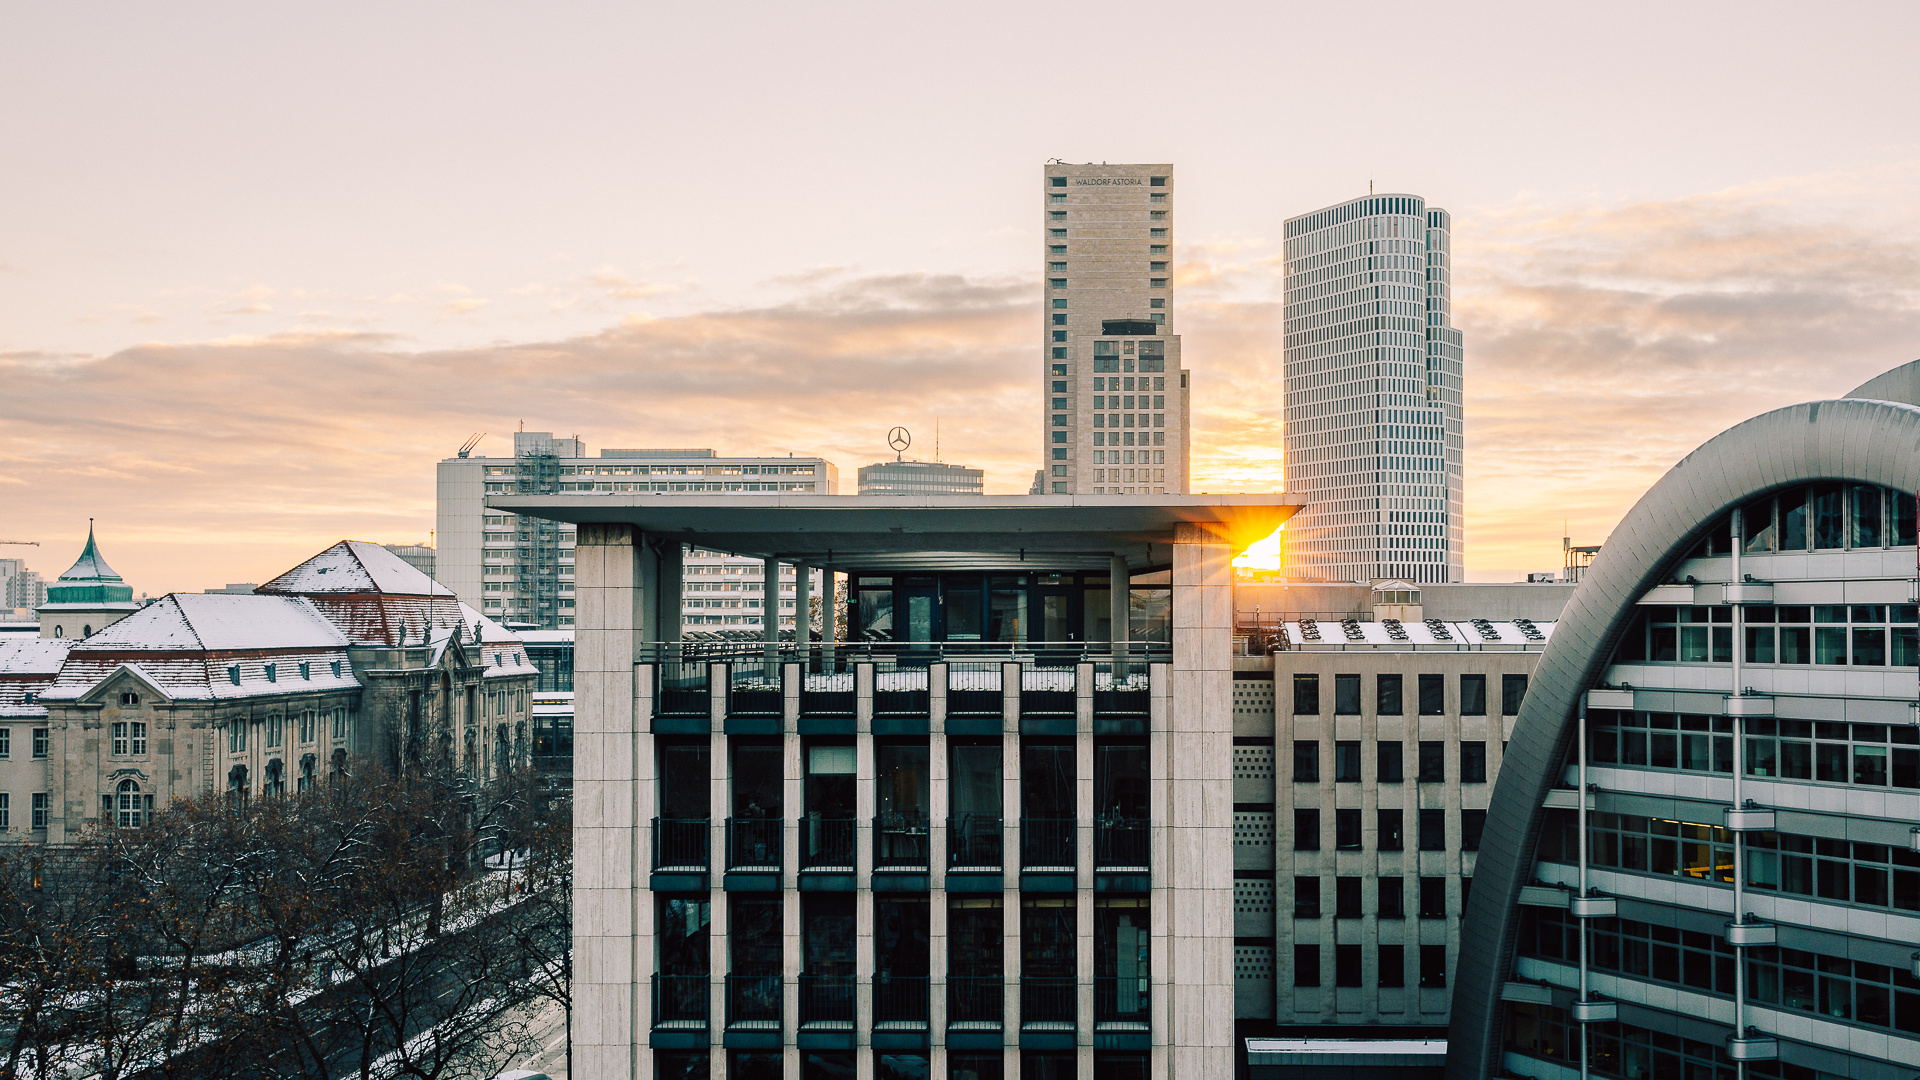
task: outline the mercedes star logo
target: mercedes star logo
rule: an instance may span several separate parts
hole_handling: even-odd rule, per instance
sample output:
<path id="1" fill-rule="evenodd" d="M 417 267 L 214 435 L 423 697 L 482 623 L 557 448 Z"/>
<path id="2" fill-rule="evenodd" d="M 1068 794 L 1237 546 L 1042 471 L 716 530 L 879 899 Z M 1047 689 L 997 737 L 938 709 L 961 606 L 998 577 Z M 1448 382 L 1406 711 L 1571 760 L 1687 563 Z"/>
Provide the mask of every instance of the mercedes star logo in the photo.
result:
<path id="1" fill-rule="evenodd" d="M 911 445 L 911 437 L 909 431 L 904 426 L 895 426 L 888 432 L 888 446 L 898 452 L 903 452 Z"/>

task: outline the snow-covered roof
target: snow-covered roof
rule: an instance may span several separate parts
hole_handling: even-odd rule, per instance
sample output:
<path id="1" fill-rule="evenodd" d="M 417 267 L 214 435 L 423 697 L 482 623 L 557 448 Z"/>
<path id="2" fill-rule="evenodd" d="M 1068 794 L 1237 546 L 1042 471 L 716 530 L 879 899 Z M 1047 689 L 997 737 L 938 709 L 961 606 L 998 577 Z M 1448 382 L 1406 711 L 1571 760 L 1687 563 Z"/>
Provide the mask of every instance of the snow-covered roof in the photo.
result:
<path id="1" fill-rule="evenodd" d="M 356 593 L 377 593 L 402 596 L 453 596 L 451 591 L 381 545 L 358 541 L 342 541 L 259 587 L 259 593 L 299 595 Z"/>
<path id="2" fill-rule="evenodd" d="M 98 582 L 121 583 L 123 579 L 105 563 L 98 550 L 90 520 L 88 538 L 82 553 L 73 566 L 59 576 L 58 582 L 71 582 L 94 583 Z"/>
<path id="3" fill-rule="evenodd" d="M 1556 623 L 1552 621 L 1431 620 L 1396 623 L 1377 621 L 1306 620 L 1284 623 L 1284 631 L 1295 648 L 1341 646 L 1352 648 L 1373 647 L 1396 648 L 1419 647 L 1458 648 L 1464 646 L 1499 646 L 1511 648 L 1541 648 L 1551 636 Z"/>
<path id="4" fill-rule="evenodd" d="M 76 642 L 72 639 L 52 638 L 0 637 L 0 678 L 11 676 L 37 676 L 50 677 L 57 672 Z"/>
<path id="5" fill-rule="evenodd" d="M 345 648 L 348 639 L 309 601 L 301 597 L 186 593 L 170 594 L 101 630 L 77 647 L 84 651 L 224 651 L 302 648 L 311 649 Z"/>
<path id="6" fill-rule="evenodd" d="M 222 701 L 336 690 L 355 690 L 361 686 L 343 646 L 330 651 L 288 651 L 265 656 L 209 657 L 202 655 L 148 655 L 131 662 L 110 651 L 77 651 L 71 655 L 53 684 L 40 696 L 46 701 L 70 701 L 82 699 L 123 669 L 172 700 Z"/>

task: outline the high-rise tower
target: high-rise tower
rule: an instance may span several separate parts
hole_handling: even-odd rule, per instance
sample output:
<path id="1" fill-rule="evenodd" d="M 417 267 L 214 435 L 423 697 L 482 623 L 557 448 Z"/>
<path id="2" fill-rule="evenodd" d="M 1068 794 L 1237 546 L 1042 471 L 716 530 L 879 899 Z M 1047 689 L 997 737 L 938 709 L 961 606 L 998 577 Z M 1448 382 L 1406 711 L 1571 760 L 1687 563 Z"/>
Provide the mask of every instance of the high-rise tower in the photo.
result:
<path id="1" fill-rule="evenodd" d="M 1286 221 L 1285 228 L 1285 487 L 1307 504 L 1287 529 L 1286 557 L 1292 574 L 1303 579 L 1363 581 L 1391 577 L 1424 584 L 1463 581 L 1462 480 L 1462 337 L 1450 322 L 1450 215 L 1415 195 L 1396 194 L 1362 197 Z"/>
<path id="2" fill-rule="evenodd" d="M 1173 184 L 1171 164 L 1050 164 L 1043 169 L 1043 401 L 1042 492 L 1054 494 L 1120 494 L 1187 493 L 1189 480 L 1189 374 L 1180 364 L 1180 339 L 1173 331 L 1171 249 Z"/>

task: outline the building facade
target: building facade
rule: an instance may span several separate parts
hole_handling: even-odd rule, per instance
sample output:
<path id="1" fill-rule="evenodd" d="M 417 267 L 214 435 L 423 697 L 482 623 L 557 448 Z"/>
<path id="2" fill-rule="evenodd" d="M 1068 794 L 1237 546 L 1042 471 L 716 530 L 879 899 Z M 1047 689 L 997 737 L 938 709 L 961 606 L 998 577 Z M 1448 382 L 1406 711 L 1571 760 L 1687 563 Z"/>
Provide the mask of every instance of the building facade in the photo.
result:
<path id="1" fill-rule="evenodd" d="M 29 611 L 38 607 L 46 601 L 46 583 L 37 572 L 27 569 L 22 559 L 0 559 L 0 613 L 24 609 Z"/>
<path id="2" fill-rule="evenodd" d="M 513 458 L 460 456 L 438 464 L 436 575 L 463 600 L 493 618 L 516 627 L 550 630 L 573 626 L 576 615 L 574 529 L 561 523 L 521 518 L 485 507 L 491 495 L 584 492 L 657 494 L 665 497 L 730 492 L 838 494 L 837 468 L 822 458 L 722 458 L 710 450 L 605 449 L 592 458 L 579 438 L 556 438 L 546 432 L 518 432 Z M 694 593 L 725 592 L 754 562 L 715 555 L 699 564 L 719 571 L 689 590 L 687 615 L 692 624 L 717 629 L 758 629 L 761 612 Z"/>
<path id="3" fill-rule="evenodd" d="M 1183 367 L 1174 318 L 1171 243 L 1174 185 L 1171 164 L 1077 165 L 1053 162 L 1043 168 L 1043 334 L 1042 490 L 1051 494 L 1180 494 L 1189 490 L 1189 371 Z"/>
<path id="4" fill-rule="evenodd" d="M 1908 1080 L 1920 1054 L 1920 766 L 1920 622 L 1916 616 L 1915 438 L 1920 438 L 1914 364 L 1836 399 L 1774 410 L 1718 434 L 1678 464 L 1631 509 L 1585 574 L 1537 668 L 1489 812 L 1504 825 L 1483 844 L 1455 994 L 1449 1074 L 1463 1078 L 1681 1075 Z"/>
<path id="5" fill-rule="evenodd" d="M 575 677 L 577 1067 L 598 1077 L 963 1078 L 1221 1077 L 1234 1070 L 1232 566 L 1234 551 L 1277 527 L 1292 509 L 1273 496 L 1167 497 L 1088 507 L 1014 497 L 907 505 L 885 497 L 799 500 L 744 497 L 695 499 L 666 513 L 657 500 L 498 497 L 499 510 L 596 521 L 579 525 L 582 609 Z M 836 570 L 825 606 L 845 609 L 846 637 L 801 652 L 755 644 L 693 660 L 677 630 L 677 538 L 685 528 L 728 550 Z M 1159 606 L 1132 604 L 1135 590 L 1159 594 Z"/>
<path id="6" fill-rule="evenodd" d="M 1463 581 L 1463 340 L 1450 318 L 1450 214 L 1403 193 L 1361 198 L 1290 219 L 1284 225 L 1285 291 L 1284 365 L 1286 490 L 1306 505 L 1285 536 L 1291 574 L 1305 580 L 1362 581 L 1392 576 L 1420 584 Z"/>
<path id="7" fill-rule="evenodd" d="M 880 462 L 860 468 L 858 475 L 858 495 L 907 495 L 914 496 L 983 495 L 983 471 L 944 463 L 897 460 Z"/>
<path id="8" fill-rule="evenodd" d="M 83 639 L 51 638 L 0 641 L 0 829 L 3 838 L 60 845 L 100 822 L 133 827 L 175 799 L 223 792 L 239 799 L 305 789 L 355 758 L 390 768 L 437 762 L 480 781 L 527 759 L 534 720 L 529 698 L 537 673 L 519 640 L 378 545 L 343 541 L 248 595 L 183 593 L 161 598 Z"/>
<path id="9" fill-rule="evenodd" d="M 100 555 L 90 522 L 87 543 L 75 563 L 46 589 L 46 601 L 36 609 L 42 636 L 49 638 L 84 638 L 138 610 L 140 605 L 134 601 L 132 591 Z"/>

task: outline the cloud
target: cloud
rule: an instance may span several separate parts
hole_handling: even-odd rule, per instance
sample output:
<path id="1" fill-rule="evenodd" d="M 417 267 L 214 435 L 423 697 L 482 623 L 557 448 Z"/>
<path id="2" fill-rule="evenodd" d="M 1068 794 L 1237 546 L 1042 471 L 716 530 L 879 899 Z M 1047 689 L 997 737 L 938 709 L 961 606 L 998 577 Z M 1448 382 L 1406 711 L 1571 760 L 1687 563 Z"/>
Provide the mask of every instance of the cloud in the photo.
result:
<path id="1" fill-rule="evenodd" d="M 618 299 L 642 299 L 677 292 L 680 287 L 673 284 L 642 281 L 630 278 L 610 267 L 604 267 L 589 275 L 588 280 L 592 286 L 604 292 L 607 296 Z"/>
<path id="2" fill-rule="evenodd" d="M 445 314 L 456 316 L 469 314 L 486 306 L 490 301 L 478 298 L 469 297 L 450 302 L 442 306 L 441 311 Z"/>

